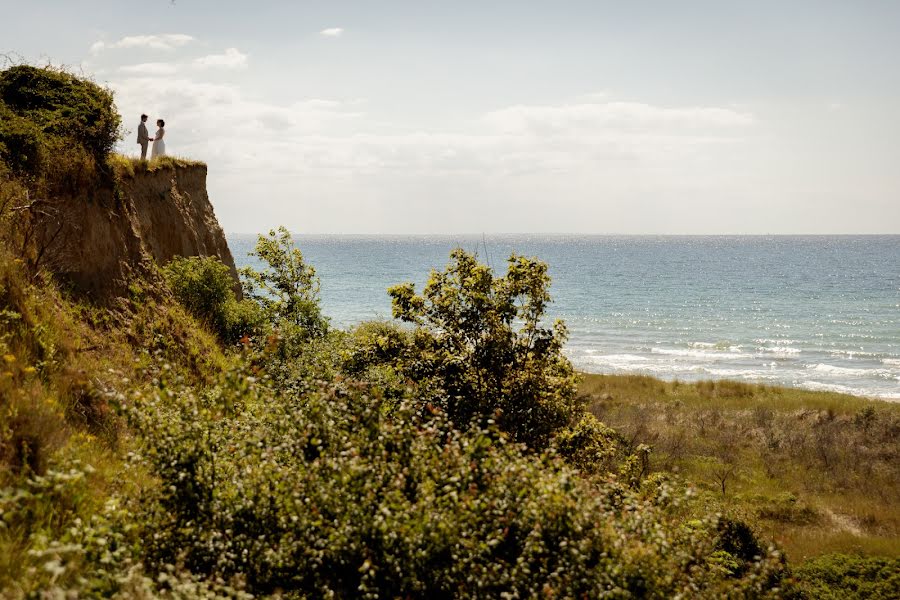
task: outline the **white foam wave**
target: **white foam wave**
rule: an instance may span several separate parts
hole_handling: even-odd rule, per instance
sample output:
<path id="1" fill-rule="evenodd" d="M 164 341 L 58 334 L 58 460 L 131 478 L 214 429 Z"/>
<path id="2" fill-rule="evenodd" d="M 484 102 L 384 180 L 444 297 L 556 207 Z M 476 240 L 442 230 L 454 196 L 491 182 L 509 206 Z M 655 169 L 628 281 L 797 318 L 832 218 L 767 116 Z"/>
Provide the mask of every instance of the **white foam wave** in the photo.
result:
<path id="1" fill-rule="evenodd" d="M 714 361 L 724 359 L 729 359 L 750 358 L 752 355 L 744 353 L 728 351 L 710 351 L 691 349 L 683 349 L 661 348 L 655 347 L 651 349 L 651 353 L 672 356 L 710 360 Z"/>
<path id="2" fill-rule="evenodd" d="M 758 344 L 773 344 L 779 346 L 787 346 L 792 345 L 798 342 L 798 340 L 778 338 L 779 339 L 763 338 L 758 338 L 753 341 Z"/>
<path id="3" fill-rule="evenodd" d="M 776 354 L 787 355 L 798 354 L 802 352 L 800 348 L 784 347 L 760 347 L 757 349 L 761 352 Z"/>
<path id="4" fill-rule="evenodd" d="M 586 359 L 590 362 L 598 364 L 611 365 L 632 365 L 636 363 L 643 362 L 647 360 L 646 358 L 638 355 L 628 354 L 613 354 L 609 355 L 592 355 L 584 357 Z"/>
<path id="5" fill-rule="evenodd" d="M 798 387 L 814 391 L 823 391 L 840 393 L 860 396 L 880 398 L 888 400 L 900 400 L 900 393 L 892 392 L 887 392 L 838 384 L 820 382 L 816 381 L 805 381 L 800 383 Z"/>
<path id="6" fill-rule="evenodd" d="M 880 369 L 850 368 L 820 363 L 809 367 L 814 371 L 836 376 L 849 377 L 863 377 L 870 378 L 872 377 L 884 379 L 898 379 L 898 375 L 891 370 L 887 369 Z"/>
<path id="7" fill-rule="evenodd" d="M 706 371 L 712 376 L 731 379 L 739 378 L 753 381 L 762 380 L 776 381 L 781 379 L 782 375 L 769 370 L 749 369 L 707 369 Z"/>
<path id="8" fill-rule="evenodd" d="M 830 355 L 838 357 L 845 357 L 849 359 L 866 358 L 874 358 L 879 357 L 878 353 L 855 350 L 834 349 L 829 351 Z"/>
<path id="9" fill-rule="evenodd" d="M 800 382 L 799 387 L 815 391 L 828 391 L 840 393 L 861 395 L 865 395 L 862 390 L 838 384 L 833 384 L 815 381 Z"/>

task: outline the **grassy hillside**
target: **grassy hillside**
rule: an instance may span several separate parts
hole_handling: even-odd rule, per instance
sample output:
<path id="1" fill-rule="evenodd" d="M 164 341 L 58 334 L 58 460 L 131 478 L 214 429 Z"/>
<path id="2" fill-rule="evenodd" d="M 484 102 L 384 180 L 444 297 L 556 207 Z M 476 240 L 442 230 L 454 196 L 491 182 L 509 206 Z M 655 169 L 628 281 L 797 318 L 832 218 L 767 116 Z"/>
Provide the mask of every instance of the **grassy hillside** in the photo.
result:
<path id="1" fill-rule="evenodd" d="M 746 518 L 765 537 L 776 541 L 785 549 L 789 558 L 799 562 L 831 551 L 900 557 L 900 434 L 900 404 L 865 399 L 840 394 L 730 382 L 670 383 L 647 377 L 584 375 L 579 390 L 596 416 L 619 432 L 630 445 L 651 444 L 651 469 L 674 474 L 698 488 L 701 505 Z"/>

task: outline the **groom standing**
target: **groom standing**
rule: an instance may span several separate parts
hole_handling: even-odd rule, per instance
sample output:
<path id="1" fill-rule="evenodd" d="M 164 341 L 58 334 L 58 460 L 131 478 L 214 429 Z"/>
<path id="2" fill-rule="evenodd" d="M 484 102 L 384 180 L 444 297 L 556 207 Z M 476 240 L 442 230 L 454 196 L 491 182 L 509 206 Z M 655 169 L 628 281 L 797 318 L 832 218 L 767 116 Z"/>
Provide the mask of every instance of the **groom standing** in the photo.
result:
<path id="1" fill-rule="evenodd" d="M 146 160 L 148 145 L 150 140 L 147 128 L 146 129 L 145 123 L 149 117 L 145 114 L 141 114 L 141 122 L 138 127 L 137 142 L 141 147 L 141 160 Z"/>

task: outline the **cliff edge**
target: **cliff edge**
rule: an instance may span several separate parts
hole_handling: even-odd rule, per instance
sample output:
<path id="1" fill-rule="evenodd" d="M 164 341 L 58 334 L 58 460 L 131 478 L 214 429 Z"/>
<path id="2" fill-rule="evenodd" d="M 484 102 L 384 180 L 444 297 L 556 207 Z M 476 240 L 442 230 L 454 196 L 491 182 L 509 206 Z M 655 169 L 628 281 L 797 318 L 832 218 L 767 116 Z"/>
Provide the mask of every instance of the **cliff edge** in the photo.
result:
<path id="1" fill-rule="evenodd" d="M 203 163 L 166 158 L 148 164 L 117 156 L 112 162 L 114 176 L 110 184 L 79 192 L 76 196 L 54 203 L 54 211 L 48 214 L 41 225 L 41 236 L 48 249 L 47 267 L 77 292 L 99 302 L 124 294 L 133 275 L 152 276 L 152 262 L 163 265 L 176 256 L 217 256 L 230 270 L 239 294 L 237 271 L 223 231 L 216 218 L 206 187 L 207 167 Z"/>

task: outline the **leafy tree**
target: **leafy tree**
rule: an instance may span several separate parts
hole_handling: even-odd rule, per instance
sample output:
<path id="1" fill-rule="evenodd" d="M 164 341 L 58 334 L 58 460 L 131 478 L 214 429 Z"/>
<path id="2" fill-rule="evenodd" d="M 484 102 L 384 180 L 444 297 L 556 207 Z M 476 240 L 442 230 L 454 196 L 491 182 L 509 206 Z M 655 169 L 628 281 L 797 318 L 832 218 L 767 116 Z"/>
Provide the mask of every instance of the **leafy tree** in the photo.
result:
<path id="1" fill-rule="evenodd" d="M 535 259 L 514 255 L 509 258 L 506 276 L 497 277 L 471 254 L 457 248 L 451 255 L 451 262 L 443 272 L 433 271 L 421 295 L 417 295 L 411 282 L 389 288 L 395 317 L 416 326 L 413 338 L 414 347 L 401 366 L 408 377 L 417 382 L 428 400 L 440 406 L 456 424 L 465 425 L 475 420 L 497 418 L 501 427 L 517 441 L 538 449 L 546 445 L 555 431 L 567 425 L 582 409 L 576 398 L 576 378 L 571 364 L 561 353 L 567 335 L 565 326 L 560 320 L 547 327 L 542 321 L 550 297 L 547 265 Z"/>
<path id="2" fill-rule="evenodd" d="M 272 229 L 267 236 L 260 235 L 254 251 L 250 255 L 258 257 L 267 267 L 261 271 L 248 267 L 240 271 L 246 297 L 258 303 L 269 321 L 280 330 L 283 337 L 305 339 L 321 337 L 328 331 L 328 323 L 319 306 L 319 282 L 314 268 L 306 264 L 301 252 L 295 245 L 289 232 L 283 226 L 276 231 Z"/>

